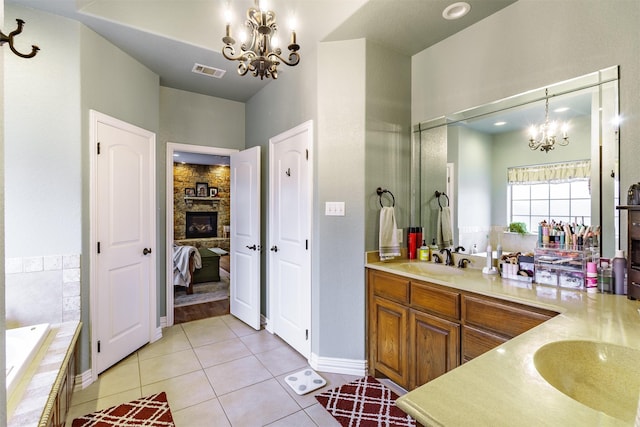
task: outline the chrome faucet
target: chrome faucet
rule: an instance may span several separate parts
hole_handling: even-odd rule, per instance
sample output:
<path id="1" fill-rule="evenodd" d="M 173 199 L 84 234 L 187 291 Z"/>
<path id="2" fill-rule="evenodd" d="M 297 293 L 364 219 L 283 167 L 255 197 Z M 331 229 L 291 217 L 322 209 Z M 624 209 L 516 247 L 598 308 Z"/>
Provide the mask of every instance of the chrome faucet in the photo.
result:
<path id="1" fill-rule="evenodd" d="M 454 264 L 452 257 L 451 250 L 447 248 L 443 248 L 445 249 L 441 249 L 440 252 L 442 254 L 446 253 L 445 265 L 449 266 L 453 266 Z"/>
<path id="2" fill-rule="evenodd" d="M 472 263 L 472 261 L 470 259 L 466 258 L 460 258 L 458 262 L 458 268 L 464 268 L 466 267 L 468 263 Z"/>

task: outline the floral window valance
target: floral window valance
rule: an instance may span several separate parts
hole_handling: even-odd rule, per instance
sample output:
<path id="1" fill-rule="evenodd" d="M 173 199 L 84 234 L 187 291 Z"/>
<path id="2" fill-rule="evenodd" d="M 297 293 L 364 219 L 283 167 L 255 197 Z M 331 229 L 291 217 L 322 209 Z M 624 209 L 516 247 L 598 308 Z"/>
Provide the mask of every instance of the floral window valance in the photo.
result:
<path id="1" fill-rule="evenodd" d="M 546 182 L 558 183 L 559 182 L 565 182 L 578 179 L 589 179 L 591 172 L 591 160 L 580 160 L 571 162 L 528 166 L 522 167 L 514 167 L 508 169 L 508 184 L 532 184 Z"/>

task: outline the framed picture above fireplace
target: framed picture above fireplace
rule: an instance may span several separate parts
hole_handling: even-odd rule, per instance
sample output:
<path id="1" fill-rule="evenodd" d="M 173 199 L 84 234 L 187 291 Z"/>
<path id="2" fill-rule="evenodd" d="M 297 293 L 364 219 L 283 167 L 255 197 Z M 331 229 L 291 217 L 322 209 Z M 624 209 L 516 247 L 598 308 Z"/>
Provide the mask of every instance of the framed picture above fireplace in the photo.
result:
<path id="1" fill-rule="evenodd" d="M 218 195 L 218 187 L 209 187 L 209 197 L 217 197 Z"/>
<path id="2" fill-rule="evenodd" d="M 195 189 L 197 198 L 198 197 L 206 197 L 209 195 L 208 188 L 208 183 L 198 182 L 197 181 Z"/>
<path id="3" fill-rule="evenodd" d="M 194 197 L 196 194 L 195 188 L 185 188 L 184 193 L 185 191 L 185 196 L 190 197 Z"/>

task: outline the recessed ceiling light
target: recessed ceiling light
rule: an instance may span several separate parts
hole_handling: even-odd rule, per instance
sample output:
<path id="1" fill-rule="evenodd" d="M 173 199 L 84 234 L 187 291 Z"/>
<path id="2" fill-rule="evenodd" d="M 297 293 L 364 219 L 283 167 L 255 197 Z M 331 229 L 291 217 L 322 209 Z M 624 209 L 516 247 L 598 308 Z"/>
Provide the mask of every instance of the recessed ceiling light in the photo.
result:
<path id="1" fill-rule="evenodd" d="M 177 153 L 174 153 L 173 156 L 174 157 L 178 157 L 181 156 Z"/>
<path id="2" fill-rule="evenodd" d="M 569 110 L 569 107 L 559 107 L 561 108 L 557 108 L 553 111 L 557 113 L 567 111 Z"/>
<path id="3" fill-rule="evenodd" d="M 495 123 L 494 122 L 494 126 L 503 126 L 507 124 L 507 122 L 503 121 L 499 121 Z"/>
<path id="4" fill-rule="evenodd" d="M 470 11 L 471 7 L 468 3 L 464 2 L 457 2 L 452 4 L 445 8 L 442 14 L 443 17 L 448 20 L 453 20 L 458 19 L 466 15 Z"/>

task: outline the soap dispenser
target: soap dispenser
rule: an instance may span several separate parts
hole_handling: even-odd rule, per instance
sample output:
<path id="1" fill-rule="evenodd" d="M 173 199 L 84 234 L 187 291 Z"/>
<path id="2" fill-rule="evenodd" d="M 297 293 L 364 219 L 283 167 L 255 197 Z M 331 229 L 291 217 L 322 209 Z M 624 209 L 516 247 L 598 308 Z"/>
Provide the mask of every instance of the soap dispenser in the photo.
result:
<path id="1" fill-rule="evenodd" d="M 431 245 L 429 246 L 430 254 L 429 256 L 432 261 L 433 261 L 433 255 L 437 253 L 439 249 L 436 243 L 436 239 L 434 238 L 433 237 Z"/>
<path id="2" fill-rule="evenodd" d="M 422 241 L 422 245 L 418 250 L 418 259 L 421 261 L 429 261 L 430 259 L 430 248 L 426 245 L 426 241 L 424 240 Z"/>

